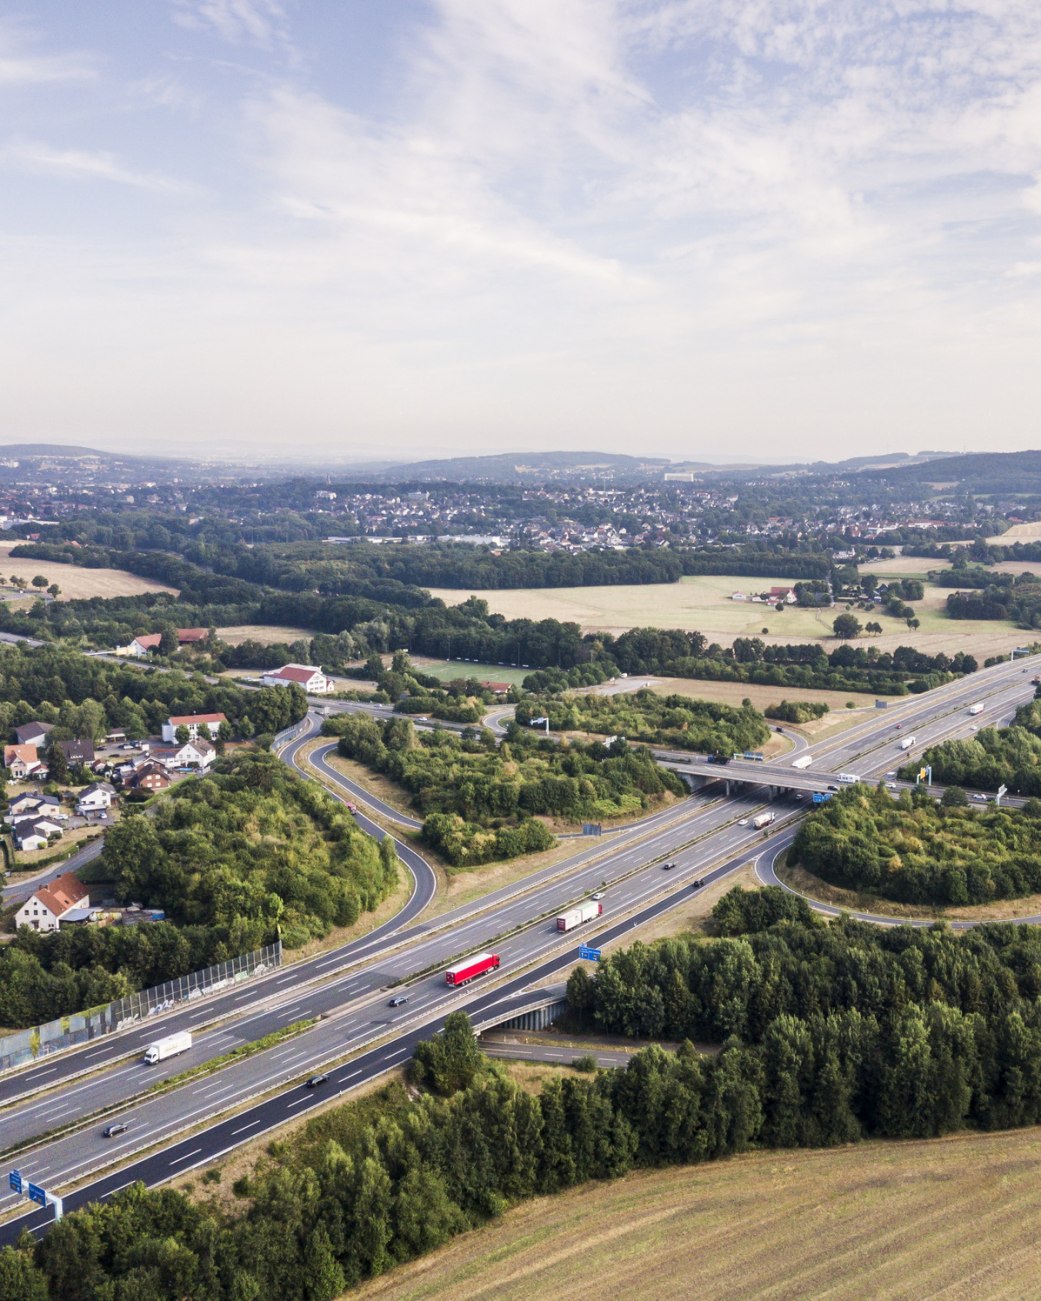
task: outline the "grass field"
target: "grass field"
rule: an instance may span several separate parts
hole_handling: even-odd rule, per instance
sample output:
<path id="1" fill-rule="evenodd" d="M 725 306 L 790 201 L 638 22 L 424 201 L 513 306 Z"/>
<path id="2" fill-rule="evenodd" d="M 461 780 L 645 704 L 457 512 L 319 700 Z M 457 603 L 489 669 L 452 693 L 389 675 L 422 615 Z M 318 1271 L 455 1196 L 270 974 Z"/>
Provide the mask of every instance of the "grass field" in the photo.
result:
<path id="1" fill-rule="evenodd" d="M 443 682 L 472 677 L 480 681 L 489 681 L 520 685 L 524 678 L 534 671 L 532 668 L 516 667 L 459 660 L 448 661 L 432 659 L 422 656 L 412 656 L 412 663 L 425 674 L 434 677 Z"/>
<path id="2" fill-rule="evenodd" d="M 633 679 L 635 691 L 645 686 L 662 695 L 675 694 L 691 698 L 704 699 L 739 707 L 745 698 L 750 699 L 754 707 L 761 710 L 769 705 L 779 703 L 782 699 L 826 703 L 832 712 L 853 713 L 845 707 L 851 699 L 858 709 L 874 709 L 870 699 L 866 704 L 863 694 L 810 688 L 766 686 L 755 684 L 662 677 L 642 677 Z M 603 694 L 605 687 L 591 689 L 576 689 L 576 695 L 592 689 Z M 615 683 L 608 693 L 617 694 Z"/>
<path id="3" fill-rule="evenodd" d="M 492 610 L 511 618 L 555 618 L 579 623 L 584 631 L 607 631 L 616 635 L 633 627 L 651 626 L 702 631 L 710 640 L 729 645 L 737 636 L 759 636 L 772 645 L 820 640 L 833 647 L 832 622 L 839 608 L 821 611 L 787 608 L 781 614 L 768 605 L 730 601 L 731 592 L 763 590 L 772 585 L 787 585 L 795 580 L 712 577 L 686 577 L 674 584 L 629 585 L 547 589 L 520 589 L 480 593 Z M 1005 623 L 981 620 L 951 620 L 946 613 L 946 599 L 950 590 L 927 586 L 924 600 L 913 603 L 921 627 L 912 633 L 903 622 L 878 611 L 872 616 L 884 626 L 883 635 L 859 639 L 859 644 L 871 644 L 886 652 L 900 645 L 912 645 L 927 653 L 967 651 L 980 659 L 1007 652 L 1022 643 L 1024 634 Z M 465 601 L 471 593 L 463 590 L 437 589 L 432 593 L 450 604 Z M 905 574 L 914 572 L 906 567 L 917 560 L 899 560 Z M 855 612 L 863 623 L 872 617 L 864 612 Z"/>
<path id="4" fill-rule="evenodd" d="M 157 581 L 143 578 L 120 570 L 104 568 L 95 569 L 66 564 L 55 564 L 37 560 L 11 559 L 9 552 L 19 542 L 2 542 L 0 546 L 0 570 L 7 579 L 13 576 L 30 580 L 37 575 L 46 576 L 49 584 L 56 583 L 61 591 L 60 599 L 72 599 L 98 597 L 132 596 L 150 592 L 176 593 L 177 589 Z M 35 589 L 29 588 L 29 594 L 34 595 Z"/>
<path id="5" fill-rule="evenodd" d="M 1041 1129 L 913 1142 L 876 1142 L 826 1151 L 779 1151 L 753 1154 L 703 1166 L 644 1173 L 522 1204 L 500 1220 L 352 1292 L 351 1297 L 446 1301 L 534 1301 L 588 1292 L 592 1282 L 598 1295 L 641 1299 L 803 1297 L 870 1298 L 1023 1298 L 1037 1295 L 1041 1245 L 1041 1209 L 1035 1184 L 1041 1157 Z"/>
<path id="6" fill-rule="evenodd" d="M 286 627 L 270 625 L 239 625 L 217 629 L 218 637 L 229 645 L 236 646 L 247 640 L 255 641 L 266 644 L 275 643 L 288 643 L 302 639 L 311 639 L 314 635 L 313 630 L 296 627 Z"/>

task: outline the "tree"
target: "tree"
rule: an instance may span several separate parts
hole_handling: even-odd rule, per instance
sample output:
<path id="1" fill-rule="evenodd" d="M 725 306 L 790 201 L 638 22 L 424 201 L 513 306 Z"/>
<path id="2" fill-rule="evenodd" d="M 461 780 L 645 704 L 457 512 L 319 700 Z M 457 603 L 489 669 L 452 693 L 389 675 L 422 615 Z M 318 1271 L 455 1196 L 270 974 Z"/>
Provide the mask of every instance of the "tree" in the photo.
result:
<path id="1" fill-rule="evenodd" d="M 434 1091 L 446 1096 L 467 1087 L 483 1067 L 484 1061 L 467 1015 L 462 1012 L 452 1012 L 446 1019 L 444 1028 L 440 1035 L 431 1040 L 419 1043 L 414 1053 L 412 1067 L 414 1078 Z"/>
<path id="2" fill-rule="evenodd" d="M 179 643 L 176 631 L 172 626 L 164 626 L 160 634 L 160 640 L 158 648 L 160 654 L 165 655 L 170 655 L 174 653 L 178 650 Z"/>
<path id="3" fill-rule="evenodd" d="M 57 583 L 52 583 L 47 589 L 48 593 L 55 599 L 60 595 L 61 589 Z"/>
<path id="4" fill-rule="evenodd" d="M 969 799 L 964 790 L 960 786 L 950 785 L 947 786 L 941 799 L 941 805 L 946 808 L 966 807 L 969 803 Z"/>
<path id="5" fill-rule="evenodd" d="M 191 736 L 189 727 L 184 724 L 179 724 L 175 730 L 175 741 L 179 746 L 183 746 L 189 743 Z"/>
<path id="6" fill-rule="evenodd" d="M 849 613 L 844 613 L 837 616 L 833 622 L 834 635 L 838 638 L 845 640 L 857 637 L 861 631 L 860 621 L 853 615 Z"/>
<path id="7" fill-rule="evenodd" d="M 45 589 L 48 585 L 48 579 L 41 575 L 35 575 L 31 581 L 33 586 L 39 589 Z"/>
<path id="8" fill-rule="evenodd" d="M 52 742 L 47 751 L 48 765 L 48 777 L 52 782 L 63 783 L 69 781 L 69 765 L 67 756 L 58 742 Z"/>

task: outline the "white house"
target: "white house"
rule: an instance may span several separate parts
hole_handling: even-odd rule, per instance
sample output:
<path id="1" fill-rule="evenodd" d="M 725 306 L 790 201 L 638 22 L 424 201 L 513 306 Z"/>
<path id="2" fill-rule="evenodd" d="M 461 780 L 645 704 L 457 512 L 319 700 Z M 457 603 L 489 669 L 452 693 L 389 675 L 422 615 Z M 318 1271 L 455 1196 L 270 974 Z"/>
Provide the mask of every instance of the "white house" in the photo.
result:
<path id="1" fill-rule="evenodd" d="M 73 875 L 68 873 L 35 891 L 17 912 L 15 918 L 16 928 L 27 926 L 39 931 L 49 932 L 58 930 L 61 919 L 69 913 L 89 906 L 89 889 Z"/>
<path id="2" fill-rule="evenodd" d="M 308 695 L 327 694 L 334 690 L 334 683 L 319 667 L 294 664 L 288 664 L 279 669 L 264 673 L 261 678 L 262 686 L 287 686 L 295 684 L 301 686 Z"/>
<path id="3" fill-rule="evenodd" d="M 169 743 L 175 742 L 177 729 L 182 726 L 187 728 L 190 739 L 194 740 L 202 733 L 207 734 L 211 740 L 216 739 L 222 723 L 227 721 L 224 713 L 210 713 L 182 716 L 171 716 L 162 727 L 162 739 Z"/>
<path id="4" fill-rule="evenodd" d="M 196 739 L 176 748 L 155 748 L 152 752 L 152 757 L 170 769 L 194 768 L 203 770 L 209 767 L 217 757 L 215 747 L 206 739 Z"/>
<path id="5" fill-rule="evenodd" d="M 77 801 L 76 812 L 81 816 L 106 810 L 111 807 L 114 791 L 113 787 L 108 782 L 100 782 L 88 786 L 81 792 Z"/>

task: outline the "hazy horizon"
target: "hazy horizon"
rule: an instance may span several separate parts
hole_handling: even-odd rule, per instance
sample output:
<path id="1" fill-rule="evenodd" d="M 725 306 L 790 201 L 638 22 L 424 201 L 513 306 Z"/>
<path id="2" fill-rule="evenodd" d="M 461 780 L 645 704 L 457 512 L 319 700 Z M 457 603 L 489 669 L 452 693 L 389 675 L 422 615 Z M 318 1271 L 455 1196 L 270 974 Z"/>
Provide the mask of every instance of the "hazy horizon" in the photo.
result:
<path id="1" fill-rule="evenodd" d="M 1017 450 L 1035 443 L 1041 325 L 1041 10 L 1023 0 L 858 4 L 845 0 L 803 13 L 781 0 L 481 0 L 308 0 L 111 0 L 103 6 L 15 2 L 0 20 L 0 163 L 5 299 L 0 315 L 1 442 L 67 443 L 170 456 L 361 461 L 562 449 L 623 452 L 720 463 L 824 460 L 921 448 Z"/>

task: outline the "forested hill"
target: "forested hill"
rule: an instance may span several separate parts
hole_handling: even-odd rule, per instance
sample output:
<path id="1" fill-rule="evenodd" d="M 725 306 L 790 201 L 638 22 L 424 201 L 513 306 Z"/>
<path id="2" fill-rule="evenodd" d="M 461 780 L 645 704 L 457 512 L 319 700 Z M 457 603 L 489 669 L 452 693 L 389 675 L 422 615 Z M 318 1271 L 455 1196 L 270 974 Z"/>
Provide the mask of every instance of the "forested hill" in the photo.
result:
<path id="1" fill-rule="evenodd" d="M 975 492 L 1013 492 L 1028 493 L 1041 491 L 1041 449 L 1006 453 L 973 453 L 928 461 L 923 463 L 882 470 L 863 470 L 857 480 L 870 479 L 886 480 L 892 484 L 931 483 L 953 484 Z"/>
<path id="2" fill-rule="evenodd" d="M 594 451 L 533 452 L 529 451 L 488 455 L 439 459 L 392 466 L 382 471 L 373 472 L 371 477 L 386 480 L 418 480 L 482 481 L 538 484 L 540 475 L 588 480 L 602 478 L 645 478 L 667 469 L 670 463 L 667 458 L 645 457 Z M 361 472 L 357 478 L 370 477 Z"/>

